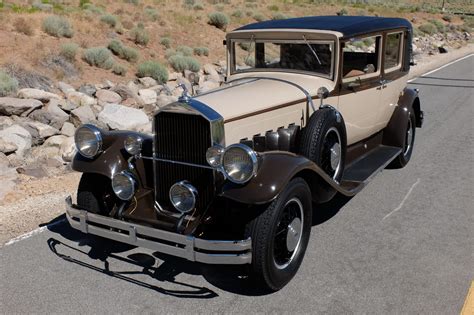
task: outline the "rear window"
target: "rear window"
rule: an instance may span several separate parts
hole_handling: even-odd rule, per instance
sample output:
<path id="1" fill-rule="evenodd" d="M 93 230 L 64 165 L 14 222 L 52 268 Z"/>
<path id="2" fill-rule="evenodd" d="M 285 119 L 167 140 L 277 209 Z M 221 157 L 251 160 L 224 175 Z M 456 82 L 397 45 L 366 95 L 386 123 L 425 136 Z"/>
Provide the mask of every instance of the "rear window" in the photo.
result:
<path id="1" fill-rule="evenodd" d="M 400 33 L 396 33 L 390 34 L 387 35 L 385 51 L 384 65 L 385 69 L 388 69 L 396 67 L 400 64 L 400 50 L 402 35 L 401 31 Z"/>

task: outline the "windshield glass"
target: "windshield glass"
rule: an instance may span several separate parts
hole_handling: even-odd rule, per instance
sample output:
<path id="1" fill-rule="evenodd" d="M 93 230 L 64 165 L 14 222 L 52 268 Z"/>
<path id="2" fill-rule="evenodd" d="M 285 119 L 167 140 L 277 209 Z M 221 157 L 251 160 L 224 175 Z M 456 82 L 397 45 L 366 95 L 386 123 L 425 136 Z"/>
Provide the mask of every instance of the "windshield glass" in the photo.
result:
<path id="1" fill-rule="evenodd" d="M 243 72 L 261 71 L 308 72 L 312 74 L 331 78 L 333 66 L 333 42 L 325 41 L 308 41 L 304 40 L 298 41 L 262 41 L 261 40 L 237 40 L 233 41 L 232 74 Z"/>

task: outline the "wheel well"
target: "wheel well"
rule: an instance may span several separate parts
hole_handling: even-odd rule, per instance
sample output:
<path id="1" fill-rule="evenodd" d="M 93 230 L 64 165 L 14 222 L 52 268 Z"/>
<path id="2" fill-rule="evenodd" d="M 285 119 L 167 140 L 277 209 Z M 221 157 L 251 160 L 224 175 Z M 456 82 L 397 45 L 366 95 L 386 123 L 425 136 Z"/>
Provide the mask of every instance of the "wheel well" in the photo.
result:
<path id="1" fill-rule="evenodd" d="M 320 175 L 309 169 L 305 169 L 293 175 L 292 179 L 299 177 L 306 181 L 311 191 L 312 197 L 313 202 L 318 203 L 323 203 L 328 201 L 336 194 L 336 190 L 323 180 Z"/>
<path id="2" fill-rule="evenodd" d="M 412 106 L 415 113 L 416 122 L 416 126 L 419 127 L 421 127 L 422 122 L 421 111 L 420 101 L 418 97 L 416 97 L 414 101 Z"/>

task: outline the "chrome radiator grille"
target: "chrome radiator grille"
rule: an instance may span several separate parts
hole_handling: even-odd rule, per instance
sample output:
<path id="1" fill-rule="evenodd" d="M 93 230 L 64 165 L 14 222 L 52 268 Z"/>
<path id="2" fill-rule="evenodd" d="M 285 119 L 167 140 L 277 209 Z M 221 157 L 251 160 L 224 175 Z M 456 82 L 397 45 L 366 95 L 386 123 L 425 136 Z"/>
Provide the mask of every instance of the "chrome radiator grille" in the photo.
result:
<path id="1" fill-rule="evenodd" d="M 211 145 L 210 124 L 206 119 L 198 115 L 193 115 L 165 112 L 160 112 L 155 117 L 155 156 L 159 159 L 163 159 L 207 166 L 205 155 L 207 150 Z M 176 164 L 155 160 L 155 178 L 156 198 L 159 203 L 167 208 L 172 208 L 168 195 L 170 187 L 178 181 L 187 180 L 198 190 L 197 209 L 202 209 L 206 207 L 212 199 L 214 192 L 214 179 L 212 170 L 198 167 Z"/>

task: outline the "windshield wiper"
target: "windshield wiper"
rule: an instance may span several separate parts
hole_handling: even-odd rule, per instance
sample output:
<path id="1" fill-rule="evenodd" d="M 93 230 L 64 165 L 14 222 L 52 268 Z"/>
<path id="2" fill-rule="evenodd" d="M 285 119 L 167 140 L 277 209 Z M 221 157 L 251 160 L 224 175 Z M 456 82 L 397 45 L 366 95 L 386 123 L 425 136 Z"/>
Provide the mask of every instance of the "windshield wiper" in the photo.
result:
<path id="1" fill-rule="evenodd" d="M 308 42 L 306 39 L 307 38 L 303 35 L 302 37 L 305 43 L 309 48 L 317 60 L 320 66 L 321 64 L 322 66 L 322 64 L 316 52 L 313 48 Z"/>

